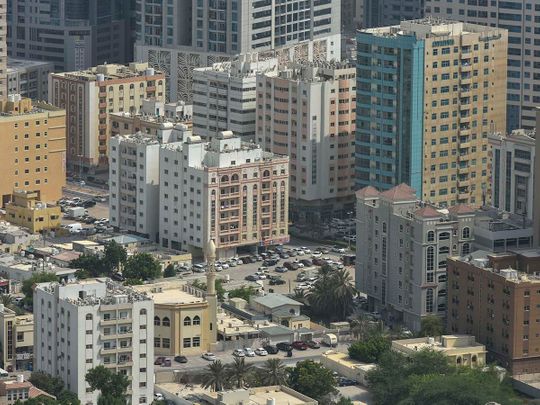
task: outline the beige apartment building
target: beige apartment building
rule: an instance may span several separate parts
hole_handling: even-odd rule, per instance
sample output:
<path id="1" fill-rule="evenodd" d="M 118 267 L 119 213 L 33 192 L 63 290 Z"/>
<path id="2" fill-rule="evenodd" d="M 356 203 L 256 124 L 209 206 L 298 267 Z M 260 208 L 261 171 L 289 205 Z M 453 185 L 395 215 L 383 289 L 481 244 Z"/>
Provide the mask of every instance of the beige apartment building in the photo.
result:
<path id="1" fill-rule="evenodd" d="M 0 345 L 2 368 L 9 372 L 20 370 L 30 370 L 33 362 L 34 332 L 34 322 L 32 314 L 17 315 L 13 310 L 0 304 Z"/>
<path id="2" fill-rule="evenodd" d="M 7 71 L 7 0 L 0 0 L 0 100 L 6 99 L 8 90 Z"/>
<path id="3" fill-rule="evenodd" d="M 29 99 L 24 99 L 17 95 L 10 95 L 6 101 L 0 101 L 0 131 L 3 135 L 1 142 L 1 160 L 4 164 L 4 169 L 0 181 L 0 193 L 2 197 L 2 206 L 11 201 L 14 189 L 29 191 L 39 191 L 41 201 L 50 202 L 58 200 L 62 194 L 62 188 L 65 184 L 66 134 L 66 111 L 46 103 L 34 103 Z"/>
<path id="4" fill-rule="evenodd" d="M 67 163 L 69 168 L 78 170 L 86 173 L 93 172 L 101 167 L 105 168 L 108 163 L 108 144 L 110 137 L 109 114 L 117 112 L 125 112 L 136 115 L 142 107 L 144 99 L 155 99 L 159 101 L 165 101 L 165 75 L 148 67 L 148 63 L 130 63 L 129 66 L 115 64 L 101 65 L 85 70 L 72 72 L 51 74 L 49 82 L 49 100 L 52 104 L 67 109 Z"/>
<path id="5" fill-rule="evenodd" d="M 317 63 L 294 65 L 275 74 L 260 74 L 257 78 L 256 111 L 257 141 L 266 151 L 290 156 L 290 210 L 292 220 L 310 221 L 342 215 L 354 207 L 354 175 L 356 88 L 356 68 L 348 63 L 321 62 Z"/>

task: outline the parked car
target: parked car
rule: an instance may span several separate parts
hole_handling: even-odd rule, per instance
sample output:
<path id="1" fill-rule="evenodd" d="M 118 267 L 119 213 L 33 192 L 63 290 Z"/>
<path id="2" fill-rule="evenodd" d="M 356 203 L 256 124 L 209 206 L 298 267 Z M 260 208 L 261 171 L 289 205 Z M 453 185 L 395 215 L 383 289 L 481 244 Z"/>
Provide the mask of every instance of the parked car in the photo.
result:
<path id="1" fill-rule="evenodd" d="M 313 259 L 322 257 L 323 253 L 322 255 L 322 252 L 318 251 L 315 251 L 312 255 L 312 257 Z"/>
<path id="2" fill-rule="evenodd" d="M 270 285 L 283 285 L 287 282 L 279 277 L 274 277 L 270 279 L 269 284 Z"/>
<path id="3" fill-rule="evenodd" d="M 354 380 L 343 377 L 338 377 L 337 382 L 339 387 L 352 386 L 357 385 L 357 382 Z"/>
<path id="4" fill-rule="evenodd" d="M 263 348 L 258 348 L 255 350 L 255 354 L 259 356 L 266 356 L 268 355 L 268 351 Z M 276 352 L 277 354 L 277 350 L 276 348 Z M 272 354 L 274 354 L 273 352 Z"/>
<path id="5" fill-rule="evenodd" d="M 287 352 L 292 350 L 292 345 L 287 342 L 279 342 L 281 343 L 277 343 L 276 346 L 278 349 L 278 350 Z"/>
<path id="6" fill-rule="evenodd" d="M 170 358 L 165 358 L 162 363 L 161 366 L 162 367 L 171 367 L 172 363 Z"/>
<path id="7" fill-rule="evenodd" d="M 287 269 L 293 271 L 298 270 L 299 267 L 297 263 L 287 262 L 285 262 L 284 265 Z"/>
<path id="8" fill-rule="evenodd" d="M 195 272 L 200 273 L 204 273 L 205 271 L 205 266 L 202 264 L 196 264 L 192 266 L 192 270 Z"/>
<path id="9" fill-rule="evenodd" d="M 311 340 L 306 342 L 305 342 L 308 347 L 312 349 L 319 349 L 321 347 L 319 343 L 315 341 Z"/>
<path id="10" fill-rule="evenodd" d="M 248 347 L 243 349 L 246 357 L 254 357 L 255 355 L 255 351 L 251 348 Z"/>
<path id="11" fill-rule="evenodd" d="M 288 271 L 288 269 L 284 267 L 280 266 L 279 266 L 275 268 L 275 272 L 280 273 L 284 273 Z"/>
<path id="12" fill-rule="evenodd" d="M 210 352 L 204 352 L 201 357 L 206 360 L 209 361 L 215 361 L 217 360 L 217 356 L 214 354 Z"/>
<path id="13" fill-rule="evenodd" d="M 154 396 L 154 400 L 157 401 L 164 401 L 165 399 L 165 398 L 162 393 L 155 393 Z"/>
<path id="14" fill-rule="evenodd" d="M 97 202 L 106 202 L 106 197 L 100 196 L 96 196 L 92 198 L 94 199 L 93 200 Z"/>
<path id="15" fill-rule="evenodd" d="M 233 356 L 241 358 L 241 357 L 245 357 L 245 353 L 244 350 L 240 349 L 235 349 L 233 352 Z"/>
<path id="16" fill-rule="evenodd" d="M 306 254 L 311 254 L 311 250 L 309 248 L 302 246 L 301 248 L 305 253 Z"/>
<path id="17" fill-rule="evenodd" d="M 280 256 L 281 259 L 288 259 L 290 256 L 286 253 L 281 253 Z"/>
<path id="18" fill-rule="evenodd" d="M 161 356 L 155 359 L 154 365 L 160 365 L 165 361 L 165 357 Z"/>
<path id="19" fill-rule="evenodd" d="M 313 266 L 312 260 L 311 262 L 309 259 L 303 259 L 299 262 L 302 263 L 305 267 L 309 267 Z"/>
<path id="20" fill-rule="evenodd" d="M 308 345 L 305 342 L 301 341 L 295 341 L 292 343 L 292 347 L 297 350 L 306 350 L 308 349 Z"/>
<path id="21" fill-rule="evenodd" d="M 261 272 L 267 272 L 269 271 L 268 267 L 264 266 L 262 266 L 258 268 L 258 271 Z"/>
<path id="22" fill-rule="evenodd" d="M 92 200 L 86 200 L 88 201 L 84 201 L 82 204 L 83 207 L 86 208 L 94 207 L 96 204 L 96 202 Z"/>
<path id="23" fill-rule="evenodd" d="M 256 275 L 249 275 L 245 277 L 245 280 L 248 281 L 258 281 L 259 279 L 260 278 Z"/>
<path id="24" fill-rule="evenodd" d="M 125 281 L 125 277 L 120 273 L 118 272 L 116 272 L 112 274 L 111 277 L 113 280 L 120 281 L 120 282 Z"/>
<path id="25" fill-rule="evenodd" d="M 255 271 L 255 276 L 257 276 L 259 280 L 263 280 L 267 279 L 267 275 L 263 272 L 258 272 L 260 271 L 256 272 Z"/>
<path id="26" fill-rule="evenodd" d="M 280 351 L 279 350 L 276 346 L 272 345 L 267 345 L 262 348 L 268 353 L 266 354 L 276 354 Z"/>
<path id="27" fill-rule="evenodd" d="M 261 255 L 257 255 L 259 256 L 256 256 L 256 261 L 259 262 L 264 260 L 262 256 Z"/>
<path id="28" fill-rule="evenodd" d="M 345 248 L 341 248 L 337 246 L 333 246 L 335 247 L 332 247 L 332 252 L 339 253 L 346 253 L 346 249 Z"/>
<path id="29" fill-rule="evenodd" d="M 270 267 L 270 266 L 274 266 L 278 263 L 279 259 L 267 259 L 263 261 L 263 266 Z"/>
<path id="30" fill-rule="evenodd" d="M 175 362 L 180 363 L 187 363 L 188 361 L 187 357 L 185 356 L 179 355 L 174 357 Z"/>
<path id="31" fill-rule="evenodd" d="M 327 263 L 322 259 L 320 258 L 314 258 L 312 261 L 313 264 L 317 266 L 321 266 Z"/>

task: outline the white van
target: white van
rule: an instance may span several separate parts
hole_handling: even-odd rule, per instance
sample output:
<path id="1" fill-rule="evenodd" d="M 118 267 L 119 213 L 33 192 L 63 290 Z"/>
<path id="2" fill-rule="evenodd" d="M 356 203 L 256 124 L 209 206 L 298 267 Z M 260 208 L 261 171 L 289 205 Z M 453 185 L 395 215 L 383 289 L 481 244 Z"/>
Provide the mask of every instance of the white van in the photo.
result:
<path id="1" fill-rule="evenodd" d="M 76 234 L 81 232 L 83 228 L 81 223 L 72 223 L 64 226 L 64 228 L 68 230 L 71 234 Z"/>

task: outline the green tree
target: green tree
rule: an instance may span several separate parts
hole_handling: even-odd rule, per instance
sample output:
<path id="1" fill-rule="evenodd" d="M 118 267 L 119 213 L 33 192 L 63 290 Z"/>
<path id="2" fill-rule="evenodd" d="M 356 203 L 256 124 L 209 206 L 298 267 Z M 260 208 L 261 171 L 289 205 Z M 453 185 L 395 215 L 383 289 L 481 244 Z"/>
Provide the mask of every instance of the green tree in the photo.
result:
<path id="1" fill-rule="evenodd" d="M 235 357 L 233 363 L 227 365 L 227 371 L 229 376 L 229 380 L 238 388 L 243 388 L 247 379 L 253 371 L 253 365 L 246 364 L 244 358 L 239 358 Z"/>
<path id="2" fill-rule="evenodd" d="M 121 374 L 117 374 L 101 365 L 89 370 L 86 375 L 85 378 L 91 389 L 95 390 L 99 390 L 101 394 L 98 400 L 98 405 L 125 405 L 125 399 L 127 387 L 130 385 L 126 375 Z"/>
<path id="3" fill-rule="evenodd" d="M 126 262 L 127 258 L 127 252 L 125 248 L 117 243 L 116 241 L 112 240 L 105 245 L 103 261 L 104 261 L 104 266 L 107 270 L 109 274 L 120 269 L 120 266 Z"/>
<path id="4" fill-rule="evenodd" d="M 349 346 L 348 352 L 350 357 L 361 362 L 372 363 L 377 362 L 384 353 L 390 350 L 391 344 L 390 340 L 383 336 L 378 335 L 374 335 L 367 338 L 366 340 L 358 341 Z"/>
<path id="5" fill-rule="evenodd" d="M 203 388 L 210 388 L 214 391 L 220 391 L 224 389 L 226 384 L 227 378 L 227 368 L 220 360 L 216 360 L 207 366 L 206 370 L 202 376 L 202 384 Z"/>
<path id="6" fill-rule="evenodd" d="M 23 281 L 22 286 L 22 291 L 25 296 L 24 303 L 32 307 L 33 301 L 33 293 L 35 284 L 58 281 L 58 279 L 56 275 L 52 273 L 42 272 L 35 273 L 28 279 Z"/>
<path id="7" fill-rule="evenodd" d="M 70 262 L 70 267 L 78 269 L 76 273 L 77 278 L 81 279 L 85 278 L 94 277 L 99 277 L 104 275 L 108 275 L 108 270 L 103 259 L 93 254 L 84 254 Z"/>
<path id="8" fill-rule="evenodd" d="M 348 398 L 341 396 L 340 397 L 335 403 L 335 405 L 353 405 L 353 401 L 349 398 Z"/>
<path id="9" fill-rule="evenodd" d="M 241 298 L 249 302 L 250 297 L 256 294 L 257 290 L 252 286 L 242 286 L 242 287 L 234 289 L 230 291 L 228 297 L 231 298 Z"/>
<path id="10" fill-rule="evenodd" d="M 127 259 L 124 267 L 123 274 L 126 278 L 131 279 L 148 280 L 157 278 L 161 276 L 161 267 L 158 261 L 149 253 L 137 253 Z"/>
<path id="11" fill-rule="evenodd" d="M 0 297 L 0 303 L 5 306 L 7 307 L 12 305 L 14 301 L 13 298 L 13 296 L 9 294 L 1 294 Z"/>
<path id="12" fill-rule="evenodd" d="M 421 327 L 420 336 L 424 337 L 425 336 L 429 336 L 434 337 L 443 335 L 444 329 L 444 325 L 442 319 L 439 317 L 434 315 L 430 315 L 425 317 L 421 319 Z"/>
<path id="13" fill-rule="evenodd" d="M 176 276 L 176 270 L 174 264 L 171 263 L 165 268 L 163 273 L 163 277 L 167 278 Z"/>
<path id="14" fill-rule="evenodd" d="M 297 363 L 296 367 L 289 369 L 289 386 L 293 389 L 314 399 L 323 403 L 328 403 L 328 398 L 329 396 L 337 393 L 336 386 L 336 381 L 331 371 L 323 366 L 319 363 L 312 360 L 305 360 Z"/>
<path id="15" fill-rule="evenodd" d="M 64 388 L 64 383 L 62 379 L 58 377 L 54 377 L 47 373 L 42 371 L 33 371 L 29 379 L 29 380 L 33 385 L 42 390 L 56 397 L 60 395 Z"/>
<path id="16" fill-rule="evenodd" d="M 315 314 L 327 320 L 342 320 L 352 313 L 354 305 L 353 301 L 356 291 L 352 283 L 352 279 L 347 269 L 335 270 L 331 267 L 326 265 L 321 267 L 319 271 L 319 278 L 315 283 L 312 290 L 308 295 L 308 301 L 314 313 Z"/>
<path id="17" fill-rule="evenodd" d="M 261 378 L 263 383 L 270 386 L 277 385 L 286 385 L 288 381 L 288 372 L 283 362 L 279 359 L 275 358 L 267 359 L 261 368 Z"/>
<path id="18" fill-rule="evenodd" d="M 80 405 L 80 401 L 75 393 L 72 392 L 65 389 L 60 392 L 57 398 L 59 403 L 62 405 Z"/>
<path id="19" fill-rule="evenodd" d="M 20 399 L 16 401 L 14 405 L 65 405 L 63 404 L 62 404 L 58 401 L 48 397 L 42 395 L 37 397 L 24 400 L 24 402 Z"/>

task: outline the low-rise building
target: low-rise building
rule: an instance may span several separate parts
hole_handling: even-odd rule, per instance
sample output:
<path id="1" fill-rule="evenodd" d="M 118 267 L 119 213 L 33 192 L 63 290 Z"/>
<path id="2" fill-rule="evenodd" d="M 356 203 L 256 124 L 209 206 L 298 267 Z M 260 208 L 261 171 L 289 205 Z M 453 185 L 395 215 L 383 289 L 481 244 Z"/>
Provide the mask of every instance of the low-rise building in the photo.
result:
<path id="1" fill-rule="evenodd" d="M 41 100 L 46 101 L 48 98 L 48 75 L 54 71 L 54 63 L 50 62 L 24 59 L 20 59 L 9 57 L 7 65 L 7 81 L 8 90 L 7 94 L 19 94 L 23 97 L 35 100 Z"/>
<path id="2" fill-rule="evenodd" d="M 347 354 L 333 350 L 329 350 L 322 354 L 321 359 L 321 364 L 327 368 L 339 374 L 339 375 L 350 379 L 356 381 L 362 385 L 367 386 L 368 384 L 367 377 L 367 373 L 375 368 L 375 364 L 362 363 L 350 358 Z"/>
<path id="3" fill-rule="evenodd" d="M 257 405 L 281 404 L 296 405 L 318 405 L 317 401 L 290 388 L 285 386 L 264 386 L 255 388 L 239 389 L 217 392 L 207 392 L 202 396 L 209 404 L 216 405 L 240 405 L 244 404 Z"/>
<path id="4" fill-rule="evenodd" d="M 6 214 L 6 218 L 9 222 L 27 229 L 32 233 L 37 233 L 60 228 L 61 222 L 61 210 L 60 206 L 47 204 L 46 202 L 40 201 L 40 191 L 35 191 L 15 190 L 13 194 L 13 200 L 5 206 Z"/>
<path id="5" fill-rule="evenodd" d="M 452 365 L 473 367 L 486 365 L 486 350 L 484 345 L 477 342 L 474 336 L 464 335 L 443 335 L 437 338 L 431 337 L 426 337 L 407 339 L 392 341 L 392 349 L 407 355 L 423 350 L 431 350 L 443 353 L 447 357 Z"/>
<path id="6" fill-rule="evenodd" d="M 14 405 L 19 401 L 26 402 L 26 400 L 41 397 L 54 400 L 57 398 L 54 396 L 36 387 L 30 382 L 24 380 L 24 375 L 20 374 L 14 379 L 6 379 L 0 380 L 0 405 Z"/>
<path id="7" fill-rule="evenodd" d="M 294 300 L 282 294 L 276 293 L 269 293 L 262 296 L 252 296 L 250 299 L 250 307 L 255 311 L 271 317 L 275 314 L 283 315 L 283 311 L 295 316 L 300 315 L 300 311 L 304 304 Z"/>
<path id="8" fill-rule="evenodd" d="M 17 370 L 32 370 L 34 347 L 34 319 L 31 313 L 21 315 L 17 315 L 15 311 L 5 306 L 0 304 L 0 343 L 1 367 L 9 372 L 13 372 Z"/>
<path id="9" fill-rule="evenodd" d="M 540 373 L 540 285 L 540 251 L 535 250 L 495 253 L 480 250 L 462 257 L 455 256 L 448 259 L 448 309 L 447 330 L 452 333 L 474 335 L 478 342 L 486 346 L 488 351 L 487 362 L 495 361 L 515 375 L 531 373 Z"/>
<path id="10" fill-rule="evenodd" d="M 252 324 L 235 317 L 220 309 L 217 314 L 217 334 L 218 332 L 217 341 L 236 341 L 240 340 L 245 341 L 249 341 L 259 337 L 259 329 L 252 325 Z"/>
<path id="11" fill-rule="evenodd" d="M 39 239 L 40 235 L 32 234 L 21 228 L 4 221 L 0 221 L 0 251 L 4 254 L 13 254 L 21 251 L 31 245 Z"/>
<path id="12" fill-rule="evenodd" d="M 31 256 L 25 253 L 24 255 L 18 254 L 5 254 L 0 256 L 0 273 L 4 274 L 6 277 L 12 280 L 22 282 L 32 277 L 37 272 L 45 272 L 55 274 L 58 278 L 59 281 L 70 281 L 75 279 L 75 275 L 76 269 L 58 266 L 52 263 L 49 259 L 37 258 Z"/>

